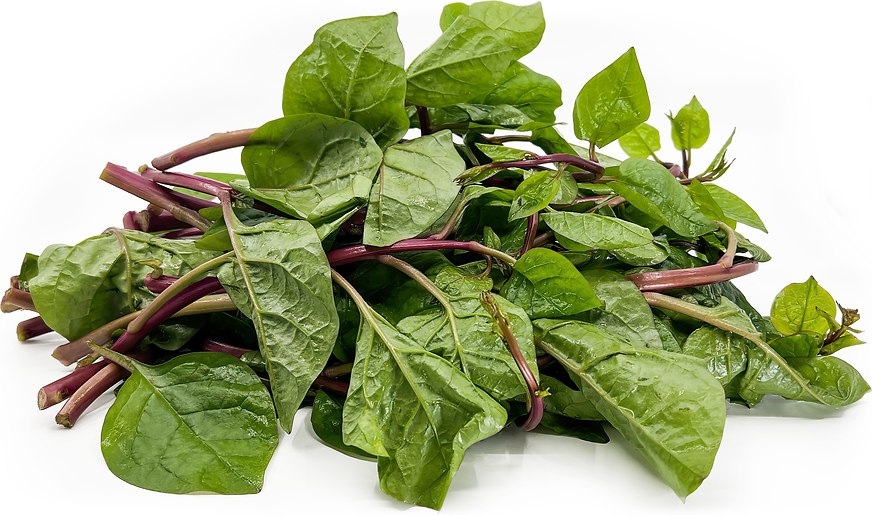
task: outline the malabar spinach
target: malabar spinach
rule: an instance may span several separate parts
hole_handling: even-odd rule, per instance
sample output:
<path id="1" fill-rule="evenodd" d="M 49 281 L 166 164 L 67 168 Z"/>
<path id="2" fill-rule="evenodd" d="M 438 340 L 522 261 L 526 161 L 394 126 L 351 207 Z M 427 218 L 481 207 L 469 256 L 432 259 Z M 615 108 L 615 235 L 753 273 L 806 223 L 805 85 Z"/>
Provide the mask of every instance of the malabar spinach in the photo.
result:
<path id="1" fill-rule="evenodd" d="M 53 331 L 70 340 L 53 354 L 78 369 L 39 390 L 40 408 L 68 399 L 56 420 L 70 427 L 94 399 L 129 373 L 105 419 L 101 443 L 106 463 L 115 474 L 136 486 L 166 492 L 256 493 L 277 443 L 279 427 L 289 432 L 300 408 L 312 405 L 311 429 L 324 443 L 352 456 L 377 460 L 380 488 L 397 500 L 439 509 L 470 445 L 499 433 L 508 424 L 605 444 L 609 424 L 631 443 L 681 498 L 695 491 L 711 470 L 726 422 L 725 399 L 751 407 L 768 394 L 840 408 L 858 401 L 870 388 L 857 370 L 834 353 L 859 344 L 859 311 L 841 306 L 812 277 L 777 294 L 768 318 L 758 312 L 730 280 L 757 270 L 771 256 L 736 229 L 739 224 L 767 232 L 759 215 L 737 195 L 714 183 L 734 165 L 727 155 L 735 130 L 700 173 L 691 174 L 691 152 L 705 148 L 712 120 L 696 97 L 667 118 L 676 154 L 662 149 L 641 67 L 633 47 L 588 81 L 574 99 L 573 132 L 583 145 L 570 142 L 554 127 L 563 92 L 555 80 L 532 70 L 526 61 L 544 35 L 542 4 L 520 6 L 488 1 L 445 6 L 438 23 L 443 33 L 406 68 L 396 13 L 339 20 L 321 27 L 286 72 L 280 117 L 257 128 L 218 133 L 159 157 L 136 173 L 109 163 L 100 177 L 150 204 L 122 216 L 122 227 L 73 245 L 55 245 L 25 258 L 2 301 L 2 311 L 37 311 L 17 329 L 21 340 Z M 241 170 L 177 173 L 166 170 L 211 152 L 242 147 Z M 621 160 L 597 151 L 616 141 L 629 157 Z"/>

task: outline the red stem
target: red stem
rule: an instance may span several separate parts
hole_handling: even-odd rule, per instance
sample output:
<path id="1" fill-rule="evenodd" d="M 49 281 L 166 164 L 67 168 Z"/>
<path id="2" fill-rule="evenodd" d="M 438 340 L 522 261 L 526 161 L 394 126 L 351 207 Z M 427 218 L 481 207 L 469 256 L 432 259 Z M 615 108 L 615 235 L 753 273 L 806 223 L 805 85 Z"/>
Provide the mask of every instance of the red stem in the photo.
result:
<path id="1" fill-rule="evenodd" d="M 215 134 L 184 146 L 173 151 L 153 159 L 151 164 L 155 168 L 163 171 L 188 161 L 197 157 L 224 150 L 245 145 L 249 140 L 251 136 L 256 129 L 252 128 Z"/>
<path id="2" fill-rule="evenodd" d="M 106 360 L 101 361 L 78 368 L 71 373 L 41 388 L 38 393 L 38 406 L 40 410 L 45 409 L 58 403 L 70 396 L 70 394 L 76 391 L 87 381 L 111 362 Z"/>
<path id="3" fill-rule="evenodd" d="M 31 338 L 45 334 L 53 331 L 44 321 L 40 316 L 39 316 L 20 322 L 17 327 L 17 335 L 19 341 L 25 341 Z"/>
<path id="4" fill-rule="evenodd" d="M 706 285 L 726 281 L 752 273 L 759 268 L 759 263 L 755 261 L 746 261 L 726 268 L 717 263 L 712 265 L 686 269 L 647 272 L 632 274 L 626 276 L 642 291 L 659 291 Z"/>

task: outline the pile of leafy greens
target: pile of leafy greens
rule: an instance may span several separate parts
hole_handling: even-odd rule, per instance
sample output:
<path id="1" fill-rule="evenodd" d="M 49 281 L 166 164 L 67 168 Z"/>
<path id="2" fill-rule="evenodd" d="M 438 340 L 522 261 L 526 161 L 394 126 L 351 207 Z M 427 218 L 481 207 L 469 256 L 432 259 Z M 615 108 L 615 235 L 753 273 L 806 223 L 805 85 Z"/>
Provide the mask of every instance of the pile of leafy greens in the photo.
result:
<path id="1" fill-rule="evenodd" d="M 102 452 L 111 472 L 131 484 L 162 492 L 258 493 L 281 429 L 289 433 L 300 406 L 312 406 L 312 428 L 325 443 L 351 456 L 377 460 L 381 489 L 401 501 L 439 509 L 467 448 L 514 423 L 523 428 L 606 444 L 608 423 L 637 448 L 681 498 L 693 492 L 709 474 L 722 438 L 726 401 L 753 406 L 766 394 L 838 407 L 854 403 L 870 389 L 858 371 L 832 354 L 856 343 L 857 310 L 843 309 L 813 278 L 788 286 L 775 298 L 768 318 L 754 309 L 730 280 L 754 271 L 770 256 L 737 231 L 738 224 L 766 232 L 763 222 L 739 196 L 713 183 L 733 164 L 725 157 L 732 135 L 704 168 L 690 159 L 709 137 L 709 115 L 695 97 L 668 118 L 678 163 L 661 161 L 660 133 L 648 123 L 650 104 L 639 62 L 632 48 L 587 82 L 574 101 L 574 133 L 584 146 L 570 143 L 557 131 L 554 110 L 562 104 L 559 84 L 520 62 L 541 40 L 545 24 L 540 4 L 521 7 L 492 1 L 446 6 L 439 21 L 443 34 L 406 68 L 395 14 L 341 20 L 325 25 L 287 71 L 281 117 L 255 129 L 217 134 L 157 158 L 136 172 L 108 163 L 101 178 L 149 202 L 147 209 L 125 214 L 123 225 L 74 245 L 52 245 L 38 256 L 28 254 L 3 301 L 3 310 L 31 309 L 39 315 L 18 325 L 21 340 L 54 330 L 68 340 L 53 355 L 76 370 L 39 391 L 41 409 L 66 401 L 56 420 L 70 427 L 94 398 L 124 380 L 102 426 Z M 166 171 L 206 153 L 242 146 L 242 174 L 184 174 Z M 622 161 L 597 152 L 615 140 L 630 157 Z"/>

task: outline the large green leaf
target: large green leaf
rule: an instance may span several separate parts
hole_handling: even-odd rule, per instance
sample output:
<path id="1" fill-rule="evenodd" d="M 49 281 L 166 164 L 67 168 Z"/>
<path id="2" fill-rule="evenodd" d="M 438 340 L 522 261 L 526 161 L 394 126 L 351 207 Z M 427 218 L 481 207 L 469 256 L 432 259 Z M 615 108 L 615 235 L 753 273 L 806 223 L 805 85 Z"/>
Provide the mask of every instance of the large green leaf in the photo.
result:
<path id="1" fill-rule="evenodd" d="M 441 131 L 435 134 L 421 137 L 404 143 L 394 145 L 385 150 L 384 163 L 376 183 L 372 189 L 364 227 L 363 243 L 367 245 L 387 246 L 402 240 L 416 236 L 428 228 L 451 207 L 461 188 L 453 179 L 465 169 L 465 163 L 454 148 L 449 131 Z"/>
<path id="2" fill-rule="evenodd" d="M 681 108 L 675 116 L 670 118 L 672 126 L 672 139 L 676 149 L 681 150 L 688 150 L 702 147 L 707 140 L 710 133 L 708 114 L 699 102 L 695 95 L 690 102 L 690 103 Z"/>
<path id="3" fill-rule="evenodd" d="M 540 247 L 529 250 L 515 263 L 512 275 L 502 288 L 501 293 L 511 302 L 523 308 L 533 318 L 569 316 L 603 305 L 580 272 L 564 257 L 552 250 Z"/>
<path id="4" fill-rule="evenodd" d="M 351 186 L 357 175 L 372 182 L 382 161 L 382 151 L 366 130 L 355 122 L 321 114 L 296 114 L 268 122 L 254 132 L 242 152 L 242 164 L 249 182 L 231 181 L 235 188 L 238 184 L 244 192 L 299 218 L 307 218 L 324 199 Z M 349 198 L 354 196 L 349 189 Z"/>
<path id="5" fill-rule="evenodd" d="M 562 237 L 561 241 L 568 250 L 582 250 L 599 249 L 612 250 L 621 248 L 634 247 L 652 243 L 653 237 L 648 229 L 618 218 L 591 213 L 555 212 L 541 214 L 539 219 L 546 223 L 556 234 Z M 562 242 L 567 241 L 576 245 L 574 249 Z"/>
<path id="6" fill-rule="evenodd" d="M 515 198 L 510 208 L 508 220 L 511 221 L 527 217 L 547 207 L 560 192 L 561 185 L 560 176 L 564 174 L 557 170 L 545 170 L 534 174 L 523 181 L 515 190 Z"/>
<path id="7" fill-rule="evenodd" d="M 408 317 L 399 322 L 397 329 L 406 334 L 426 349 L 448 360 L 465 373 L 474 384 L 498 400 L 523 400 L 528 391 L 524 378 L 495 326 L 494 318 L 484 309 L 479 298 L 483 286 L 458 289 L 458 283 L 463 280 L 456 275 L 458 268 L 446 267 L 437 276 L 436 285 L 455 290 L 447 294 L 452 309 L 457 331 L 455 337 L 450 325 L 449 314 L 441 309 L 424 314 Z M 525 311 L 494 294 L 495 301 L 504 312 L 524 357 L 532 371 L 537 372 L 536 357 L 530 321 Z M 454 281 L 452 286 L 445 285 L 445 281 Z"/>
<path id="8" fill-rule="evenodd" d="M 544 33 L 545 22 L 540 1 L 526 6 L 518 6 L 498 1 L 480 1 L 467 6 L 461 3 L 450 4 L 445 7 L 440 18 L 440 26 L 443 31 L 447 30 L 459 16 L 464 15 L 474 18 L 483 22 L 510 46 L 514 47 L 516 59 L 531 52 L 539 43 Z"/>
<path id="9" fill-rule="evenodd" d="M 598 147 L 602 147 L 616 140 L 649 118 L 650 114 L 650 103 L 644 78 L 639 65 L 634 48 L 630 48 L 628 51 L 586 83 L 576 99 L 573 114 L 575 133 L 578 138 Z"/>
<path id="10" fill-rule="evenodd" d="M 406 72 L 407 82 L 406 100 L 414 104 L 429 107 L 442 107 L 467 102 L 492 90 L 514 59 L 514 50 L 483 22 L 468 16 L 460 15 L 437 40 L 411 63 Z"/>
<path id="11" fill-rule="evenodd" d="M 286 75 L 282 107 L 285 116 L 307 113 L 318 113 L 355 121 L 367 130 L 382 148 L 395 143 L 404 135 L 409 125 L 404 106 L 406 85 L 403 47 L 397 32 L 398 17 L 395 12 L 383 16 L 363 17 L 335 21 L 320 28 L 315 34 L 313 42 L 292 64 Z"/>
<path id="12" fill-rule="evenodd" d="M 609 330 L 613 335 L 635 346 L 659 348 L 663 345 L 654 322 L 654 316 L 646 301 L 636 285 L 621 274 L 607 270 L 590 270 L 583 273 L 585 279 L 603 305 L 581 315 L 581 319 Z"/>
<path id="13" fill-rule="evenodd" d="M 198 249 L 193 241 L 166 239 L 137 231 L 117 230 L 87 239 L 74 246 L 51 245 L 38 258 L 38 274 L 29 278 L 28 285 L 35 306 L 46 324 L 67 339 L 73 340 L 121 316 L 143 308 L 157 296 L 144 286 L 144 277 L 154 270 L 144 262 L 155 260 L 160 261 L 164 274 L 174 276 L 180 276 L 220 254 Z"/>
<path id="14" fill-rule="evenodd" d="M 274 409 L 269 393 L 257 375 L 237 358 L 222 353 L 189 353 L 155 366 L 150 366 L 126 359 L 126 365 L 134 369 L 132 376 L 122 386 L 114 403 L 106 414 L 101 437 L 102 452 L 109 469 L 124 481 L 146 489 L 172 493 L 185 493 L 205 491 L 227 494 L 257 493 L 262 489 L 264 472 L 278 442 Z"/>
<path id="15" fill-rule="evenodd" d="M 569 370 L 576 375 L 582 391 L 598 410 L 660 473 L 679 496 L 685 497 L 694 491 L 709 474 L 721 440 L 726 416 L 723 389 L 700 361 L 684 355 L 660 350 L 634 347 L 617 340 L 601 328 L 580 322 L 570 322 L 549 330 L 540 345 L 545 351 L 554 356 Z"/>
<path id="16" fill-rule="evenodd" d="M 829 328 L 827 318 L 820 313 L 825 313 L 832 317 L 836 316 L 836 305 L 829 293 L 818 284 L 814 277 L 810 277 L 806 282 L 790 284 L 779 292 L 774 299 L 771 310 L 771 320 L 774 327 L 782 334 L 789 335 L 805 331 L 809 331 L 821 334 L 826 334 Z"/>
<path id="17" fill-rule="evenodd" d="M 377 456 L 381 490 L 400 500 L 436 509 L 441 507 L 452 478 L 458 469 L 466 449 L 474 443 L 497 433 L 506 422 L 507 414 L 497 402 L 476 387 L 469 378 L 447 360 L 427 351 L 419 344 L 397 330 L 367 305 L 359 306 L 363 315 L 357 342 L 357 351 L 348 394 L 343 412 L 343 441 Z"/>
<path id="18" fill-rule="evenodd" d="M 254 322 L 260 350 L 266 363 L 279 420 L 286 432 L 290 432 L 296 412 L 316 376 L 321 372 L 330 356 L 338 334 L 339 322 L 334 302 L 329 263 L 314 228 L 306 222 L 295 220 L 278 220 L 248 227 L 233 216 L 229 225 L 237 260 L 221 267 L 219 279 L 235 305 Z"/>
<path id="19" fill-rule="evenodd" d="M 470 103 L 496 106 L 503 105 L 510 105 L 527 115 L 531 120 L 554 123 L 556 119 L 554 110 L 562 105 L 562 91 L 558 83 L 549 77 L 535 72 L 520 62 L 514 62 L 506 71 L 497 84 L 497 86 L 486 94 L 475 99 Z"/>
<path id="20" fill-rule="evenodd" d="M 613 185 L 614 191 L 628 200 L 631 204 L 648 215 L 660 221 L 682 236 L 698 237 L 717 229 L 717 224 L 705 217 L 684 188 L 666 168 L 657 163 L 639 158 L 629 158 L 620 165 L 620 177 Z"/>

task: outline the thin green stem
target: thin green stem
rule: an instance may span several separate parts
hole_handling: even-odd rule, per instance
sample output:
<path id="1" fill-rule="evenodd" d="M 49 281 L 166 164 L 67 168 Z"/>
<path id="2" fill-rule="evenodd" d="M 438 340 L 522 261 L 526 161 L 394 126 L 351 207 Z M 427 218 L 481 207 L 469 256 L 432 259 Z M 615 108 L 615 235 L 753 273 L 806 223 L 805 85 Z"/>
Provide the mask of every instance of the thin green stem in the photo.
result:
<path id="1" fill-rule="evenodd" d="M 733 230 L 726 224 L 720 221 L 714 221 L 720 228 L 726 232 L 728 240 L 727 246 L 725 254 L 716 262 L 725 268 L 732 268 L 737 248 L 737 239 Z"/>

